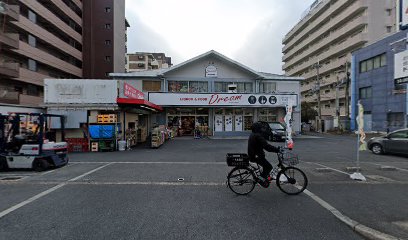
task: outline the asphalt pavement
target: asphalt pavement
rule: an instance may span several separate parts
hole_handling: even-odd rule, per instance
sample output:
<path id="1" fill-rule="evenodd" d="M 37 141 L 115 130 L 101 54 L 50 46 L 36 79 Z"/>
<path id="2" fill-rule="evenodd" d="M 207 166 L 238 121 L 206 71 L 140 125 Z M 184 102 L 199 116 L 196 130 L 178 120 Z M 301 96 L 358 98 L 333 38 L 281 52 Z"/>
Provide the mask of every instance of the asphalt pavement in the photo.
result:
<path id="1" fill-rule="evenodd" d="M 226 152 L 246 152 L 246 139 L 203 139 L 197 140 L 186 138 L 170 140 L 157 150 L 141 145 L 130 151 L 101 153 L 72 153 L 70 163 L 64 167 L 40 173 L 24 170 L 0 173 L 0 239 L 194 239 L 357 239 L 381 237 L 381 233 L 401 239 L 408 239 L 408 194 L 406 190 L 408 182 L 408 157 L 386 155 L 378 156 L 368 152 L 360 152 L 361 173 L 368 179 L 364 182 L 352 180 L 349 175 L 356 165 L 356 139 L 352 136 L 317 135 L 296 138 L 294 152 L 299 154 L 301 161 L 298 167 L 305 171 L 309 179 L 308 191 L 297 196 L 287 196 L 274 185 L 267 189 L 258 187 L 248 196 L 236 196 L 225 185 L 226 176 L 230 168 L 225 165 Z M 277 156 L 268 152 L 267 158 L 274 162 Z M 351 221 L 354 225 L 350 227 L 344 219 Z M 367 233 L 373 233 L 374 237 L 370 237 Z"/>

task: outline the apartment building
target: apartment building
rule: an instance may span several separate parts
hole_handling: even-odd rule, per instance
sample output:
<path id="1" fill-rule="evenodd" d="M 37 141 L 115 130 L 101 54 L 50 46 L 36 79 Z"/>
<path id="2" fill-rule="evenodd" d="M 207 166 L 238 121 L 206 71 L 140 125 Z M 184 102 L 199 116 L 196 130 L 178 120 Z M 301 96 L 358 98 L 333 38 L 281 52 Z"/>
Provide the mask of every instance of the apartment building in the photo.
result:
<path id="1" fill-rule="evenodd" d="M 109 79 L 108 74 L 114 72 L 118 73 L 125 72 L 125 61 L 127 35 L 126 31 L 129 25 L 125 18 L 125 0 L 87 0 L 83 2 L 83 19 L 84 23 L 83 40 L 84 49 L 83 53 L 84 57 L 83 72 L 84 78 L 91 79 Z"/>
<path id="2" fill-rule="evenodd" d="M 167 56 L 163 53 L 153 53 L 141 52 L 137 52 L 135 53 L 130 53 L 126 54 L 126 71 L 129 72 L 142 71 L 146 70 L 159 69 L 163 69 L 168 68 L 172 66 L 171 59 L 171 57 L 165 57 Z"/>
<path id="3" fill-rule="evenodd" d="M 77 0 L 0 0 L 0 104 L 10 104 L 18 106 L 40 106 L 43 102 L 43 84 L 45 78 L 107 78 L 109 72 L 125 72 L 126 34 L 127 23 L 125 19 L 125 0 L 89 0 L 85 1 Z"/>
<path id="4" fill-rule="evenodd" d="M 344 117 L 349 116 L 349 97 L 350 93 L 347 81 L 346 71 L 350 71 L 351 53 L 379 39 L 396 32 L 396 1 L 390 0 L 373 1 L 367 0 L 316 0 L 304 14 L 301 19 L 283 38 L 283 69 L 286 75 L 306 78 L 301 85 L 301 94 L 302 102 L 312 103 L 317 109 L 319 94 L 320 92 L 320 106 L 322 118 L 328 122 L 332 121 L 332 124 L 327 124 L 333 128 L 333 117 L 339 114 Z"/>
<path id="5" fill-rule="evenodd" d="M 3 10 L 0 14 L 1 21 L 0 34 L 0 103 L 16 104 L 20 105 L 37 106 L 43 102 L 43 78 L 82 78 L 82 72 L 82 2 L 78 0 L 60 0 L 52 1 L 40 0 L 36 1 L 28 0 L 10 0 L 8 1 L 0 1 Z"/>

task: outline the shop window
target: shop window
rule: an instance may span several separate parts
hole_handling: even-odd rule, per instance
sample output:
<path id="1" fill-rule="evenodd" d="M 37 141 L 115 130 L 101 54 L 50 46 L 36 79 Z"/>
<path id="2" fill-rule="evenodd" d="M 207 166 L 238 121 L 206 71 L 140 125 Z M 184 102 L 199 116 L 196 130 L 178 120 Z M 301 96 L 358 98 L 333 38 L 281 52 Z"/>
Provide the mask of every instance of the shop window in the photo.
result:
<path id="1" fill-rule="evenodd" d="M 188 92 L 188 82 L 186 81 L 168 81 L 168 92 Z"/>
<path id="2" fill-rule="evenodd" d="M 189 84 L 189 92 L 195 93 L 200 92 L 208 92 L 208 82 L 202 81 L 203 82 L 195 81 L 190 81 Z"/>
<path id="3" fill-rule="evenodd" d="M 260 85 L 260 92 L 263 93 L 270 93 L 276 91 L 276 83 L 274 82 L 262 82 Z"/>
<path id="4" fill-rule="evenodd" d="M 224 113 L 224 109 L 220 108 L 222 109 L 215 109 L 215 114 L 218 115 L 222 115 Z"/>
<path id="5" fill-rule="evenodd" d="M 155 81 L 143 80 L 143 88 L 142 86 L 143 91 L 148 92 L 160 92 L 161 90 L 161 81 Z"/>
<path id="6" fill-rule="evenodd" d="M 199 115 L 208 115 L 209 113 L 209 112 L 208 108 L 197 108 L 196 110 L 196 114 Z"/>

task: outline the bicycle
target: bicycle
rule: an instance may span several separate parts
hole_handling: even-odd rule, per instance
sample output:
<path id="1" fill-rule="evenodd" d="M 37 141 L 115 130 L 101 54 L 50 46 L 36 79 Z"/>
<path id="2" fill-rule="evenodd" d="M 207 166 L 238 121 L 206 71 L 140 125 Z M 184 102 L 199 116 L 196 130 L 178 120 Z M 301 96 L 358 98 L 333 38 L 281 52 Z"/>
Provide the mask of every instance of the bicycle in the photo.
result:
<path id="1" fill-rule="evenodd" d="M 278 164 L 272 169 L 271 176 L 267 178 L 269 182 L 276 180 L 276 184 L 281 191 L 289 195 L 296 195 L 302 192 L 306 189 L 308 182 L 306 175 L 302 170 L 294 166 L 299 163 L 298 156 L 284 149 L 277 153 L 278 159 Z M 237 153 L 227 153 L 227 165 L 234 167 L 229 173 L 227 177 L 227 186 L 235 193 L 239 195 L 246 195 L 253 191 L 257 182 L 259 185 L 261 169 L 260 164 L 250 162 L 247 154 Z"/>

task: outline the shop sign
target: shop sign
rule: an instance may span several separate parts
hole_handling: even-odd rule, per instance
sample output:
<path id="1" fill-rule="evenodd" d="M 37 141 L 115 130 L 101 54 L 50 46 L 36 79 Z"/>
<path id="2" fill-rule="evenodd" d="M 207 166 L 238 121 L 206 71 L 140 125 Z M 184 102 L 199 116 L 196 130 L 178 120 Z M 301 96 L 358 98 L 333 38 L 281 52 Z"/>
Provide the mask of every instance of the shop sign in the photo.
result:
<path id="1" fill-rule="evenodd" d="M 128 98 L 137 99 L 144 99 L 144 93 L 138 90 L 132 86 L 126 83 L 124 83 L 124 95 L 128 97 Z"/>
<path id="2" fill-rule="evenodd" d="M 295 106 L 297 105 L 297 94 L 247 94 L 225 93 L 216 93 L 194 94 L 172 93 L 149 93 L 148 97 L 150 102 L 158 105 L 167 106 L 281 106 L 285 106 L 291 103 Z"/>
<path id="3" fill-rule="evenodd" d="M 103 103 L 116 104 L 117 94 L 117 81 L 107 80 L 98 80 L 76 79 L 44 79 L 44 102 L 47 104 L 83 104 L 90 103 L 101 104 Z"/>
<path id="4" fill-rule="evenodd" d="M 394 61 L 394 79 L 400 79 L 408 77 L 408 50 L 395 54 Z"/>
<path id="5" fill-rule="evenodd" d="M 217 76 L 217 68 L 215 66 L 211 65 L 210 65 L 206 67 L 205 70 L 205 77 L 212 77 L 216 78 Z"/>

